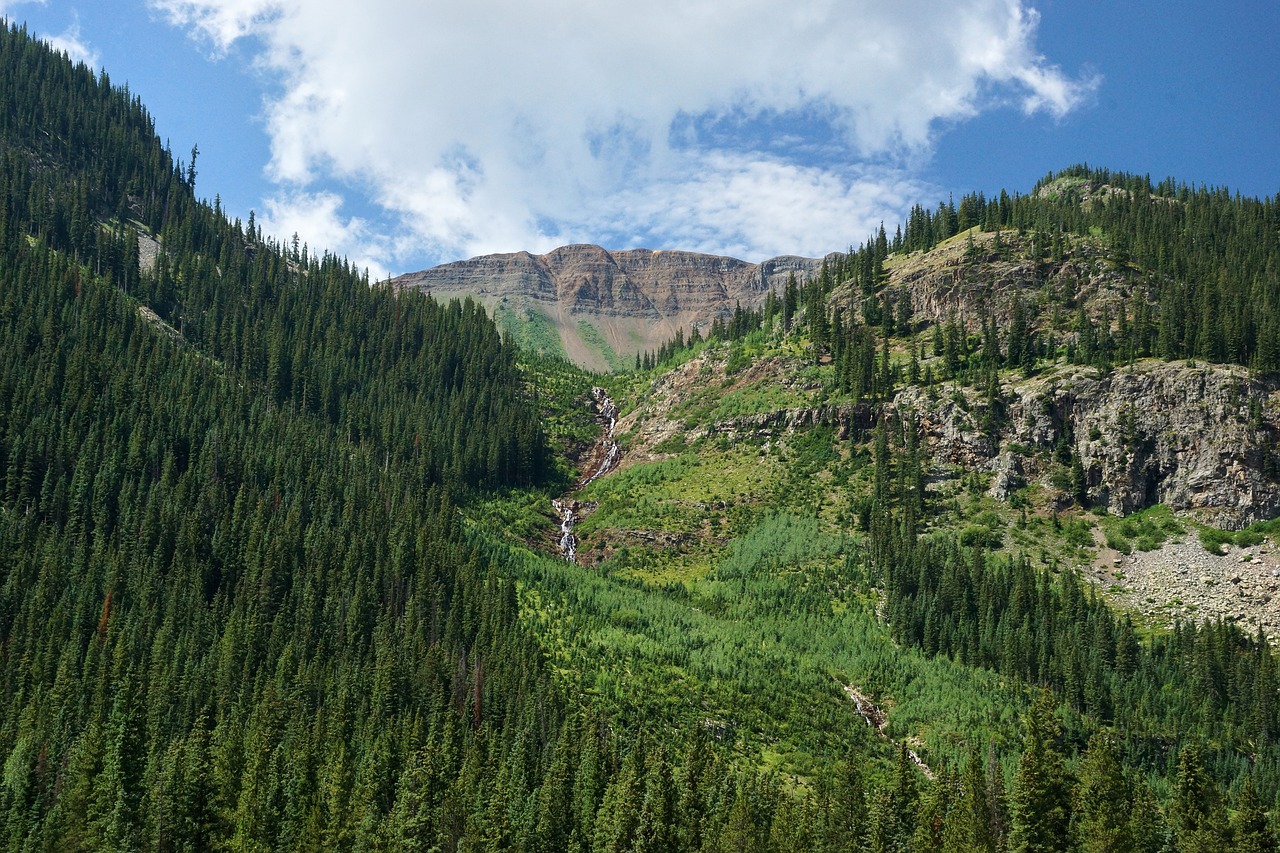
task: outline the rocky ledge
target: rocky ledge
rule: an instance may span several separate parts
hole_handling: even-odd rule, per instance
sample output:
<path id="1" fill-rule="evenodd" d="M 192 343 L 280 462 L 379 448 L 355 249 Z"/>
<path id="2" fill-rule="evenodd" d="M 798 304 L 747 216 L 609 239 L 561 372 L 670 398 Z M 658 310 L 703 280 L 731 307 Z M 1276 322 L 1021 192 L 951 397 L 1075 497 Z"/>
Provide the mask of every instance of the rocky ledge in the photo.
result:
<path id="1" fill-rule="evenodd" d="M 1077 497 L 1063 480 L 1064 463 L 1077 460 L 1088 502 L 1121 516 L 1158 503 L 1195 515 L 1203 522 L 1233 530 L 1280 514 L 1280 381 L 1256 377 L 1242 367 L 1149 361 L 1103 373 L 1093 368 L 1063 365 L 1031 378 L 1007 376 L 994 412 L 976 389 L 947 384 L 906 387 L 882 411 L 913 421 L 935 466 L 992 472 L 992 494 L 1003 500 L 1025 485 L 1039 481 L 1064 507 Z M 678 402 L 710 381 L 724 381 L 723 364 L 703 356 L 656 380 L 645 404 L 619 423 L 620 433 L 631 432 L 636 458 L 653 458 L 652 448 L 679 432 L 691 442 L 706 434 L 755 440 L 820 424 L 830 426 L 839 440 L 872 428 L 877 412 L 867 405 L 820 403 L 817 388 L 807 392 L 813 403 L 690 427 L 668 414 Z M 753 366 L 752 373 L 780 373 L 773 381 L 787 382 L 785 360 Z M 743 383 L 771 381 L 764 374 L 743 378 Z"/>

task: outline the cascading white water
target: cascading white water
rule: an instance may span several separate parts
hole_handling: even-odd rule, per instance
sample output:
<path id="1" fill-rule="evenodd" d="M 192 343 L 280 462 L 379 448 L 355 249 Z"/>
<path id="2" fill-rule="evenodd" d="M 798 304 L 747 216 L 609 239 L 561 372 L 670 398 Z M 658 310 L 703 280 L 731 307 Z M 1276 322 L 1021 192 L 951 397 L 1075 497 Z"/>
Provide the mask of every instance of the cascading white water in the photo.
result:
<path id="1" fill-rule="evenodd" d="M 562 554 L 568 562 L 575 562 L 577 541 L 572 531 L 576 518 L 576 513 L 570 502 L 553 499 L 552 504 L 561 521 L 560 529 L 561 533 L 559 544 Z"/>
<path id="2" fill-rule="evenodd" d="M 596 403 L 599 416 L 607 422 L 607 427 L 597 445 L 603 449 L 604 453 L 593 472 L 589 474 L 580 487 L 588 484 L 612 471 L 616 467 L 620 450 L 614 439 L 618 413 L 617 405 L 609 398 L 605 389 L 593 386 L 592 393 Z"/>
<path id="3" fill-rule="evenodd" d="M 586 470 L 577 488 L 582 488 L 613 470 L 619 462 L 620 448 L 614 439 L 619 410 L 603 388 L 593 386 L 592 393 L 598 416 L 607 423 L 592 455 L 593 465 Z M 561 534 L 559 544 L 562 556 L 569 562 L 576 562 L 577 539 L 572 530 L 577 520 L 577 502 L 569 499 L 553 499 L 552 505 L 560 522 Z"/>

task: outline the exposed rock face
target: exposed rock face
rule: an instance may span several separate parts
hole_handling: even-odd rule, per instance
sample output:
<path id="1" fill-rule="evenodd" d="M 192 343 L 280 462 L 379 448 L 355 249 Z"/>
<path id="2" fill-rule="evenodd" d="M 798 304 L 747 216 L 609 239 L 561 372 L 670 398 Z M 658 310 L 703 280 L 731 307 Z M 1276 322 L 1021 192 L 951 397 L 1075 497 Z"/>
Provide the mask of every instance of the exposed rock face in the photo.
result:
<path id="1" fill-rule="evenodd" d="M 932 399 L 917 387 L 902 391 L 895 402 L 896 409 L 914 415 L 937 461 L 997 472 L 992 493 L 1004 498 L 1020 478 L 1033 479 L 1046 470 L 1060 439 L 1066 437 L 1082 468 L 1090 498 L 1119 515 L 1157 503 L 1198 513 L 1205 521 L 1229 528 L 1280 515 L 1280 487 L 1274 455 L 1280 430 L 1280 385 L 1251 377 L 1244 368 L 1216 365 L 1189 367 L 1182 363 L 1147 362 L 1102 375 L 1090 368 L 1066 368 L 1004 389 L 1004 409 L 996 431 L 979 429 L 989 414 L 973 395 L 953 393 Z"/>
<path id="2" fill-rule="evenodd" d="M 501 305 L 517 311 L 537 311 L 557 328 L 568 355 L 584 366 L 607 369 L 580 338 L 580 322 L 592 324 L 615 354 L 631 356 L 642 350 L 653 350 L 682 330 L 687 334 L 693 324 L 705 329 L 714 319 L 731 317 L 736 306 L 759 308 L 771 289 L 780 292 L 792 272 L 801 283 L 819 268 L 822 260 L 785 256 L 754 264 L 731 258 L 687 252 L 640 249 L 611 252 L 594 245 L 569 245 L 540 256 L 525 252 L 484 256 L 396 277 L 395 286 L 425 290 L 442 298 L 473 296 L 491 309 Z"/>
<path id="3" fill-rule="evenodd" d="M 998 240 L 994 233 L 974 233 L 946 241 L 930 250 L 892 256 L 886 264 L 887 278 L 881 296 L 895 304 L 908 300 L 916 323 L 936 323 L 956 319 L 972 332 L 983 315 L 989 314 L 1002 323 L 1008 320 L 1013 299 L 1020 298 L 1033 326 L 1046 331 L 1056 306 L 1062 316 L 1071 315 L 1074 305 L 1083 303 L 1089 316 L 1096 318 L 1105 308 L 1114 319 L 1139 286 L 1107 258 L 1106 248 L 1091 238 L 1072 238 L 1069 251 L 1059 260 L 1029 258 L 1034 247 L 1030 239 L 1008 230 Z M 833 301 L 856 316 L 865 296 L 850 284 L 837 289 Z"/>
<path id="4" fill-rule="evenodd" d="M 731 258 L 687 252 L 640 249 L 611 252 L 594 245 L 569 245 L 540 256 L 525 252 L 483 256 L 397 277 L 393 284 L 446 294 L 467 293 L 478 296 L 527 296 L 540 300 L 557 302 L 579 313 L 618 314 L 656 319 L 691 313 L 706 321 L 731 316 L 735 303 L 757 308 L 771 289 L 781 290 L 792 272 L 802 281 L 819 267 L 821 260 L 787 256 L 754 264 Z"/>

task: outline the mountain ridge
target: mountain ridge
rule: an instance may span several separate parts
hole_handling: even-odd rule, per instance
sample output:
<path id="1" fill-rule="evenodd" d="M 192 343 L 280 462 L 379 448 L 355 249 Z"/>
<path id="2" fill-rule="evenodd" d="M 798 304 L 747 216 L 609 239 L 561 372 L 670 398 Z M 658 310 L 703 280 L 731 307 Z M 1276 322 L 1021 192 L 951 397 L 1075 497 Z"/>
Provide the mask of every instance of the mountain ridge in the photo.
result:
<path id="1" fill-rule="evenodd" d="M 509 329 L 522 319 L 555 333 L 552 342 L 524 339 L 522 343 L 546 350 L 558 343 L 561 353 L 587 369 L 606 370 L 623 364 L 638 353 L 655 350 L 681 332 L 707 328 L 715 319 L 729 319 L 737 307 L 758 308 L 772 291 L 781 291 L 791 274 L 801 280 L 816 273 L 824 259 L 785 255 L 754 263 L 730 257 L 680 250 L 633 249 L 612 251 L 593 244 L 570 244 L 540 255 L 524 251 L 480 256 L 394 277 L 393 287 L 425 291 L 440 299 L 471 297 L 479 301 Z"/>

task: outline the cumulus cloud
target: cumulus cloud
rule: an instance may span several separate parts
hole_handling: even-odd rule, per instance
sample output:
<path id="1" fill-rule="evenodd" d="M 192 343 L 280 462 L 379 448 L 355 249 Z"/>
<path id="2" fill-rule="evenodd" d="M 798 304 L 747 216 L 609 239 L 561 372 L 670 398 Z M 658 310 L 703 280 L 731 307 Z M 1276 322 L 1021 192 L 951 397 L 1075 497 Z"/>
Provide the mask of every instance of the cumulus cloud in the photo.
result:
<path id="1" fill-rule="evenodd" d="M 902 210 L 929 193 L 931 189 L 902 169 L 886 167 L 813 167 L 752 155 L 713 153 L 701 159 L 692 173 L 627 192 L 598 214 L 610 232 L 628 236 L 627 244 L 662 248 L 668 242 L 686 249 L 756 258 L 786 254 L 817 256 L 854 245 L 872 236 L 883 222 L 896 223 Z"/>
<path id="2" fill-rule="evenodd" d="M 59 35 L 42 37 L 54 49 L 65 53 L 73 62 L 82 62 L 91 68 L 99 68 L 101 64 L 98 53 L 82 38 L 78 15 L 69 27 Z"/>
<path id="3" fill-rule="evenodd" d="M 394 225 L 386 239 L 367 243 L 365 254 L 390 266 L 424 254 L 444 260 L 485 251 L 547 248 L 571 239 L 622 247 L 641 239 L 757 258 L 778 251 L 824 251 L 862 239 L 872 221 L 897 218 L 913 187 L 908 166 L 927 157 L 938 123 L 963 119 L 995 104 L 1018 103 L 1026 111 L 1062 116 L 1086 96 L 1096 81 L 1073 79 L 1040 55 L 1033 44 L 1038 18 L 1021 0 L 848 0 L 655 0 L 642 4 L 576 0 L 366 1 L 357 10 L 341 0 L 151 0 L 153 6 L 221 51 L 240 39 L 274 82 L 264 113 L 272 145 L 268 173 L 289 199 L 333 180 L 382 208 Z M 357 241 L 368 223 L 343 222 L 338 197 L 332 196 L 330 233 Z"/>

